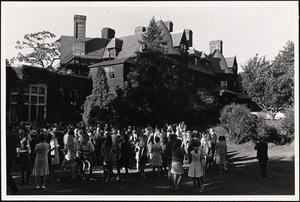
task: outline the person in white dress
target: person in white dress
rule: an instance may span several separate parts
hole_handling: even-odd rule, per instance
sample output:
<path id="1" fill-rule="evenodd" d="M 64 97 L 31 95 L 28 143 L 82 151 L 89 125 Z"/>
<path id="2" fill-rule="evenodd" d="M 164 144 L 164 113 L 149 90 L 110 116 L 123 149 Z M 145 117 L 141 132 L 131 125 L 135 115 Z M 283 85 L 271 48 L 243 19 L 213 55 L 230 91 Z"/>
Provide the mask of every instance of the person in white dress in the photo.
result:
<path id="1" fill-rule="evenodd" d="M 153 167 L 153 174 L 155 174 L 155 171 L 157 167 L 158 169 L 158 177 L 160 177 L 162 172 L 162 159 L 161 155 L 162 151 L 162 146 L 158 143 L 160 143 L 160 137 L 157 136 L 153 139 L 155 140 L 155 144 L 152 145 L 151 150 L 153 150 L 149 153 L 152 153 L 152 157 L 150 161 L 150 165 L 154 166 Z"/>
<path id="2" fill-rule="evenodd" d="M 192 178 L 193 178 L 193 184 L 195 192 L 199 191 L 202 192 L 203 190 L 203 178 L 202 178 L 205 174 L 205 162 L 204 153 L 200 146 L 195 143 L 191 144 L 192 148 L 193 148 L 189 155 L 190 164 L 189 165 L 188 176 Z"/>

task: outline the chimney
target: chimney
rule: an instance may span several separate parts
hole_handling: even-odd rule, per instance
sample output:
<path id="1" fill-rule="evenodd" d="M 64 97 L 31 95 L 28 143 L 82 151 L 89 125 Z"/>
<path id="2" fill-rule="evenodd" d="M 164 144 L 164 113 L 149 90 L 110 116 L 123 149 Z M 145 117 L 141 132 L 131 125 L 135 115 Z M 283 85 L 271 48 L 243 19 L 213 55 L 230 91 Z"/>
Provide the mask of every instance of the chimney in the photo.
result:
<path id="1" fill-rule="evenodd" d="M 165 21 L 164 23 L 166 27 L 167 27 L 170 32 L 173 32 L 173 25 L 172 21 Z"/>
<path id="2" fill-rule="evenodd" d="M 185 29 L 185 33 L 188 44 L 189 47 L 193 47 L 193 34 L 192 30 L 188 29 Z"/>
<path id="3" fill-rule="evenodd" d="M 74 18 L 74 38 L 73 51 L 74 55 L 84 55 L 85 53 L 85 37 L 86 29 L 86 16 L 79 15 L 75 15 Z"/>
<path id="4" fill-rule="evenodd" d="M 111 29 L 112 28 L 104 27 L 106 28 L 102 28 L 101 34 L 102 32 L 102 38 L 109 39 L 115 38 L 115 30 Z"/>
<path id="5" fill-rule="evenodd" d="M 222 40 L 217 40 L 213 41 L 210 41 L 209 43 L 210 53 L 212 53 L 215 51 L 213 50 L 219 49 L 222 54 L 223 54 L 223 46 L 222 48 L 223 43 Z"/>
<path id="6" fill-rule="evenodd" d="M 143 26 L 138 26 L 140 27 L 136 27 L 134 31 L 135 31 L 135 34 L 140 34 L 146 31 L 146 28 Z"/>

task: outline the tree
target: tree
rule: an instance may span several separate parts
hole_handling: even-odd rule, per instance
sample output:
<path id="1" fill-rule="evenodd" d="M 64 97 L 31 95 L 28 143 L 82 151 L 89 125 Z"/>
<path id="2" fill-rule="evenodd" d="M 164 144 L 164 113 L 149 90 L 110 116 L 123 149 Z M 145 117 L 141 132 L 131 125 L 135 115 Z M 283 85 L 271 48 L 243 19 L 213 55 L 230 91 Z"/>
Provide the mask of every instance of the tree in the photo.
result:
<path id="1" fill-rule="evenodd" d="M 110 99 L 109 96 L 108 91 L 109 93 L 109 88 L 107 83 L 107 79 L 105 75 L 105 72 L 103 68 L 99 68 L 96 74 L 93 78 L 93 85 L 92 94 L 87 97 L 84 103 L 84 107 L 83 120 L 86 125 L 89 125 L 94 122 L 101 121 L 105 120 L 108 112 L 108 107 Z"/>
<path id="2" fill-rule="evenodd" d="M 180 111 L 184 108 L 186 100 L 185 97 L 189 80 L 187 74 L 187 70 L 186 66 L 178 60 L 176 60 L 168 55 L 166 48 L 167 43 L 164 39 L 163 34 L 160 28 L 154 18 L 152 18 L 140 44 L 142 45 L 142 51 L 137 53 L 136 61 L 127 77 L 128 84 L 125 90 L 126 98 L 135 105 L 137 110 L 146 117 L 151 120 L 151 119 L 155 122 L 162 122 L 171 117 L 175 117 L 180 115 Z"/>
<path id="3" fill-rule="evenodd" d="M 20 52 L 19 52 L 17 56 L 16 56 L 11 59 L 11 63 L 14 63 L 16 61 L 30 63 L 30 64 L 40 66 L 44 68 L 53 69 L 53 67 L 52 66 L 55 60 L 60 59 L 60 43 L 57 41 L 52 42 L 48 42 L 50 38 L 51 40 L 57 36 L 48 31 L 43 31 L 41 32 L 26 34 L 24 37 L 24 41 L 21 42 L 19 41 L 16 42 L 16 49 L 22 50 L 26 49 L 26 51 Z"/>
<path id="4" fill-rule="evenodd" d="M 256 53 L 255 57 L 251 58 L 247 61 L 246 65 L 242 67 L 244 71 L 242 75 L 242 84 L 244 89 L 249 95 L 261 108 L 269 113 L 273 119 L 278 111 L 279 112 L 282 108 L 290 106 L 293 104 L 294 86 L 293 72 L 294 64 L 294 46 L 292 42 L 288 42 L 286 47 L 284 47 L 284 50 L 280 52 L 274 61 L 266 60 L 266 56 L 260 57 Z"/>

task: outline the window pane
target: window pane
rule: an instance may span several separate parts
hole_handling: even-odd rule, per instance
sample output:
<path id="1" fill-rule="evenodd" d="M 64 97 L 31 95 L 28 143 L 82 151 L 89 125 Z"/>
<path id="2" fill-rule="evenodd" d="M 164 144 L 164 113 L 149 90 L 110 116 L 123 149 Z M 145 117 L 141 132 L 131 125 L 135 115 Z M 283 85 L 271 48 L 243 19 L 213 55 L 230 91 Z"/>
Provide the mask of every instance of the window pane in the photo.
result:
<path id="1" fill-rule="evenodd" d="M 18 96 L 16 95 L 11 95 L 11 102 L 17 102 Z"/>
<path id="2" fill-rule="evenodd" d="M 39 94 L 45 94 L 45 88 L 43 87 L 39 87 Z"/>
<path id="3" fill-rule="evenodd" d="M 31 103 L 33 104 L 37 103 L 37 96 L 31 96 Z"/>
<path id="4" fill-rule="evenodd" d="M 25 95 L 24 98 L 24 103 L 29 103 L 29 95 Z"/>
<path id="5" fill-rule="evenodd" d="M 31 93 L 37 93 L 38 88 L 35 86 L 31 86 Z"/>
<path id="6" fill-rule="evenodd" d="M 115 68 L 113 67 L 111 67 L 109 72 L 109 76 L 110 78 L 114 78 L 115 76 Z"/>
<path id="7" fill-rule="evenodd" d="M 30 116 L 31 114 L 30 119 L 30 121 L 36 121 L 36 116 L 37 106 L 35 105 L 31 105 L 31 109 Z"/>
<path id="8" fill-rule="evenodd" d="M 38 109 L 38 120 L 41 121 L 44 119 L 44 106 L 39 106 Z"/>
<path id="9" fill-rule="evenodd" d="M 45 97 L 43 96 L 39 96 L 39 102 L 37 103 L 44 104 L 45 102 Z"/>
<path id="10" fill-rule="evenodd" d="M 25 86 L 24 89 L 24 93 L 29 93 L 29 86 Z"/>

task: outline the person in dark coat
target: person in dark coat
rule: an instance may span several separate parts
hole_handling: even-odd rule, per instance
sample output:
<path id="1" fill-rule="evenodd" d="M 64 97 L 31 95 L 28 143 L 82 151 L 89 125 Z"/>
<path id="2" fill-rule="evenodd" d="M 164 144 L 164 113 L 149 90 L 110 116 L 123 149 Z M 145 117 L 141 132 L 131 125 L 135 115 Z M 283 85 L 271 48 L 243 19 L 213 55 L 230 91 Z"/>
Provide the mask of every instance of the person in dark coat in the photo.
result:
<path id="1" fill-rule="evenodd" d="M 177 139 L 177 136 L 174 134 L 170 134 L 170 141 L 167 143 L 166 148 L 166 155 L 168 170 L 168 180 L 170 188 L 173 188 L 174 187 L 173 178 L 171 172 L 172 156 L 172 148 L 174 144 L 176 139 Z"/>
<path id="2" fill-rule="evenodd" d="M 262 179 L 266 179 L 267 177 L 267 170 L 268 152 L 268 144 L 264 139 L 263 137 L 259 137 L 259 142 L 255 145 L 254 149 L 257 150 L 257 158 L 259 161 L 259 165 Z"/>
<path id="3" fill-rule="evenodd" d="M 124 135 L 123 137 L 124 141 L 122 142 L 121 149 L 121 155 L 120 159 L 117 164 L 117 181 L 120 180 L 120 168 L 124 167 L 125 169 L 126 174 L 125 176 L 125 180 L 127 180 L 128 172 L 128 171 L 130 160 L 132 153 L 132 145 L 129 141 L 129 137 L 128 135 Z"/>
<path id="4" fill-rule="evenodd" d="M 10 190 L 11 190 L 11 194 L 16 194 L 18 191 L 18 187 L 17 187 L 15 182 L 11 175 L 12 164 L 13 164 L 16 158 L 16 150 L 18 143 L 18 138 L 17 134 L 13 133 L 12 129 L 12 125 L 7 125 L 6 140 L 6 150 L 7 168 L 7 185 Z"/>

